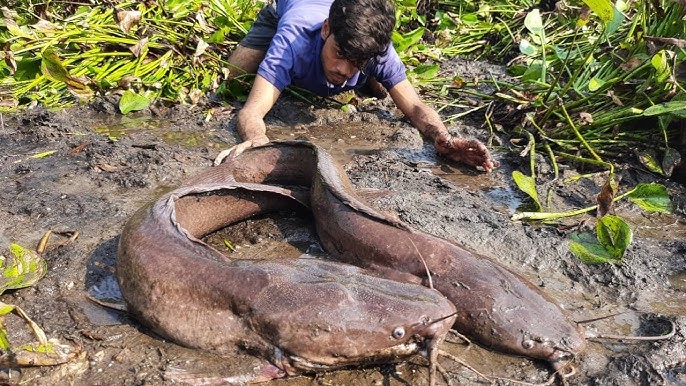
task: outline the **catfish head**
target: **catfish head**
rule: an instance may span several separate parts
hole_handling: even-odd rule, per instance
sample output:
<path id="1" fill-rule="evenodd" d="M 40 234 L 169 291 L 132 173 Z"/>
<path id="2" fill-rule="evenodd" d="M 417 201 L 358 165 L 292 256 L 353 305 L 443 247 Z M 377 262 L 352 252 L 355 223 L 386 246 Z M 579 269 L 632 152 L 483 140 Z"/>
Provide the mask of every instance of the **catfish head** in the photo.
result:
<path id="1" fill-rule="evenodd" d="M 417 354 L 434 357 L 438 345 L 442 342 L 455 320 L 453 304 L 437 291 L 419 285 L 393 281 L 366 274 L 364 270 L 348 265 L 313 259 L 301 259 L 297 268 L 304 270 L 285 283 L 274 283 L 274 289 L 269 289 L 268 309 L 253 315 L 251 324 L 257 331 L 258 325 L 254 322 L 259 318 L 259 334 L 267 338 L 275 348 L 274 363 L 289 374 L 322 371 L 346 367 L 398 362 Z"/>

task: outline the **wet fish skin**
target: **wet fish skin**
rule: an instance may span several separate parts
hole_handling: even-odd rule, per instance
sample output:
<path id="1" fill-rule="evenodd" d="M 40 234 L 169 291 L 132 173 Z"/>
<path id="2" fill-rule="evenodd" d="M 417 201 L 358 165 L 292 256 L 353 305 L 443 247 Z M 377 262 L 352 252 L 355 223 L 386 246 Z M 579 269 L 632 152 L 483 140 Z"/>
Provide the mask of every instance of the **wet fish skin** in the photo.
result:
<path id="1" fill-rule="evenodd" d="M 379 213 L 356 197 L 347 176 L 324 151 L 318 151 L 317 172 L 311 190 L 311 206 L 318 234 L 327 251 L 343 261 L 386 274 L 393 269 L 419 277 L 426 286 L 429 282 L 427 269 L 434 287 L 454 303 L 458 311 L 455 328 L 461 333 L 496 351 L 546 360 L 556 368 L 565 364 L 585 348 L 586 342 L 582 327 L 570 319 L 566 313 L 540 289 L 521 276 L 507 269 L 488 257 L 474 253 L 463 246 L 411 228 L 397 219 Z"/>
<path id="2" fill-rule="evenodd" d="M 241 155 L 209 171 L 212 175 L 243 181 L 284 185 L 299 185 L 310 190 L 310 200 L 320 238 L 327 251 L 343 261 L 376 271 L 380 275 L 389 279 L 428 284 L 426 269 L 420 258 L 420 253 L 431 272 L 434 285 L 455 304 L 459 312 L 455 328 L 479 343 L 499 351 L 548 361 L 556 368 L 584 350 L 586 343 L 581 326 L 571 320 L 565 312 L 543 292 L 524 278 L 487 257 L 472 252 L 462 246 L 413 229 L 400 221 L 380 213 L 356 197 L 347 176 L 325 151 L 308 142 L 291 141 L 287 142 L 273 142 L 263 147 L 250 149 Z M 252 165 L 251 173 L 244 172 L 246 165 Z"/>
<path id="3" fill-rule="evenodd" d="M 153 331 L 182 345 L 226 353 L 238 346 L 269 360 L 288 374 L 327 370 L 356 365 L 394 362 L 423 351 L 432 351 L 446 335 L 454 320 L 454 316 L 433 324 L 426 323 L 453 313 L 455 307 L 437 291 L 371 276 L 354 266 L 317 259 L 283 259 L 263 261 L 231 261 L 199 239 L 204 234 L 256 214 L 299 206 L 297 198 L 291 191 L 275 187 L 236 183 L 196 184 L 175 190 L 137 212 L 126 225 L 120 239 L 116 270 L 122 293 L 130 312 Z"/>

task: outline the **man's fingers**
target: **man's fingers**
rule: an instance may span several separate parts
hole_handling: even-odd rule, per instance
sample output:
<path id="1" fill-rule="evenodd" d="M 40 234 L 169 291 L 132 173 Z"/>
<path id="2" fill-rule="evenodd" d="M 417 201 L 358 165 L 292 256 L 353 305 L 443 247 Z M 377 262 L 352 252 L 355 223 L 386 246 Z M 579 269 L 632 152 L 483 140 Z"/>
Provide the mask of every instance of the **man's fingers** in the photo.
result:
<path id="1" fill-rule="evenodd" d="M 227 158 L 235 148 L 237 146 L 234 146 L 229 149 L 221 151 L 216 157 L 214 161 L 214 166 L 217 166 L 221 164 L 225 158 Z"/>
<path id="2" fill-rule="evenodd" d="M 217 156 L 214 161 L 214 165 L 217 166 L 221 164 L 227 157 L 232 158 L 237 156 L 244 152 L 246 149 L 251 147 L 252 145 L 251 141 L 247 141 L 240 144 L 234 146 L 226 150 L 221 151 Z"/>

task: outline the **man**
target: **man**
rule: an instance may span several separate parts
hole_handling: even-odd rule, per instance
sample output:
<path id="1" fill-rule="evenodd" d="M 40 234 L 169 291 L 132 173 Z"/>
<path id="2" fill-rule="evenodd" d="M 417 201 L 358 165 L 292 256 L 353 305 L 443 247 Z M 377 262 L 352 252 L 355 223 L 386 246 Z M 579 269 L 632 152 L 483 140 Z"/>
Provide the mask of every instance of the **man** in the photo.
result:
<path id="1" fill-rule="evenodd" d="M 455 138 L 448 133 L 437 112 L 422 102 L 406 77 L 405 68 L 391 44 L 391 36 L 395 23 L 395 10 L 390 0 L 279 0 L 274 4 L 269 4 L 261 11 L 251 29 L 228 60 L 238 72 L 257 73 L 252 89 L 244 106 L 238 113 L 237 130 L 244 142 L 220 153 L 214 164 L 219 164 L 227 156 L 236 156 L 248 148 L 269 143 L 264 118 L 286 86 L 294 84 L 307 89 L 321 96 L 328 96 L 368 85 L 374 94 L 383 97 L 386 89 L 397 106 L 424 135 L 433 140 L 437 152 L 449 158 L 475 167 L 479 166 L 488 172 L 499 165 L 491 157 L 486 147 L 478 141 Z"/>

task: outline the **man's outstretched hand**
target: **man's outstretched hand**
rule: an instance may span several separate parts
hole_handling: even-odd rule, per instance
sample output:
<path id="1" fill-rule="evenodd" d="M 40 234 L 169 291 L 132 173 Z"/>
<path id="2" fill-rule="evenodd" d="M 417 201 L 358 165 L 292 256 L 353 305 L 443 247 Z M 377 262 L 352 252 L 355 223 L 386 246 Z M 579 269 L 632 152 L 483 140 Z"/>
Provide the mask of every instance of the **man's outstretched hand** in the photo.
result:
<path id="1" fill-rule="evenodd" d="M 239 155 L 249 148 L 254 147 L 261 146 L 266 144 L 270 142 L 269 138 L 265 135 L 263 135 L 258 137 L 245 141 L 226 150 L 221 151 L 217 156 L 214 161 L 214 165 L 217 166 L 221 164 L 225 158 L 233 158 Z"/>
<path id="2" fill-rule="evenodd" d="M 499 162 L 495 160 L 491 157 L 490 153 L 484 144 L 477 140 L 469 140 L 450 136 L 446 138 L 437 139 L 434 144 L 437 152 L 450 159 L 459 162 L 475 167 L 481 166 L 487 172 L 491 172 L 494 168 L 499 166 Z"/>

